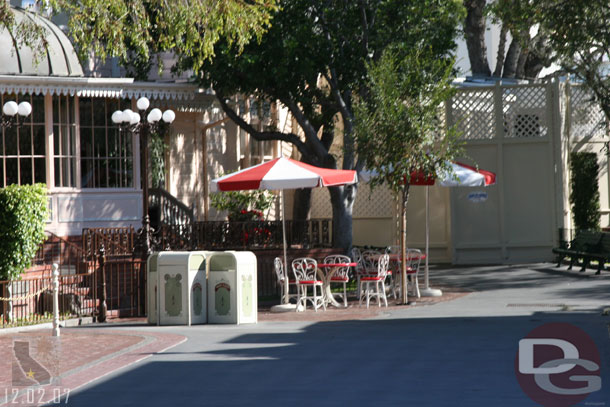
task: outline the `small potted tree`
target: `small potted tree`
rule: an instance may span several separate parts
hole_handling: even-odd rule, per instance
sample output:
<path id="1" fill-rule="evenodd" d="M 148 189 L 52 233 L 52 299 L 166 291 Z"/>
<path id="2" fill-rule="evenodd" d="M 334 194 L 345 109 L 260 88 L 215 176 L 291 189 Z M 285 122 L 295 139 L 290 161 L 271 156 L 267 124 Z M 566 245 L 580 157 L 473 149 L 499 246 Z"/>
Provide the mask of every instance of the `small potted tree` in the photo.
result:
<path id="1" fill-rule="evenodd" d="M 212 194 L 211 199 L 211 205 L 216 209 L 220 211 L 225 210 L 228 212 L 228 221 L 240 229 L 239 245 L 246 246 L 256 243 L 260 243 L 265 244 L 271 238 L 271 231 L 262 223 L 265 219 L 264 212 L 270 208 L 274 200 L 274 195 L 267 191 L 257 190 L 252 191 L 231 191 Z"/>

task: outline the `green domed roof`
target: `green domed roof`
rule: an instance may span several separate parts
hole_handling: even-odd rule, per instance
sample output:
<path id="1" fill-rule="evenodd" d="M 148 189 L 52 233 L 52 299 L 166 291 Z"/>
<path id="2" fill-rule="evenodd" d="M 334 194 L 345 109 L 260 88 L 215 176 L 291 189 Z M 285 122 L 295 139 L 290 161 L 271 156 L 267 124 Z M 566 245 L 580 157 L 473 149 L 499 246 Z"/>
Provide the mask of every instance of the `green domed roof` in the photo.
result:
<path id="1" fill-rule="evenodd" d="M 4 27 L 0 27 L 0 75 L 46 76 L 67 77 L 83 77 L 83 71 L 71 42 L 59 27 L 49 20 L 38 15 L 20 8 L 12 7 L 17 25 L 25 19 L 27 19 L 44 28 L 48 44 L 45 53 L 39 57 L 39 62 L 35 64 L 32 48 L 21 44 L 17 48 L 13 35 Z"/>

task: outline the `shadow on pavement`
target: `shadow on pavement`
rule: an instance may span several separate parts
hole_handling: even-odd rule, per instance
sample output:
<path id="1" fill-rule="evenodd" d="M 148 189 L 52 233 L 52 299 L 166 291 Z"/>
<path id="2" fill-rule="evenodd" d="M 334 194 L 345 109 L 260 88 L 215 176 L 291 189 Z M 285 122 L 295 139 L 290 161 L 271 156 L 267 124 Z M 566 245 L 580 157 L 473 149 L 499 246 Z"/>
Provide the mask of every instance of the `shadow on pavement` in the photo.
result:
<path id="1" fill-rule="evenodd" d="M 308 324 L 267 323 L 234 329 L 202 326 L 176 330 L 182 334 L 188 333 L 189 341 L 134 367 L 100 381 L 70 396 L 69 404 L 75 406 L 141 405 L 152 406 L 184 405 L 211 406 L 332 406 L 340 405 L 403 406 L 525 406 L 534 404 L 522 391 L 516 379 L 514 364 L 519 341 L 533 329 L 547 322 L 569 322 L 586 331 L 595 341 L 601 355 L 603 389 L 589 396 L 586 403 L 604 403 L 610 399 L 610 345 L 607 326 L 610 320 L 599 313 L 539 312 L 528 316 L 465 318 L 397 319 L 323 322 Z"/>

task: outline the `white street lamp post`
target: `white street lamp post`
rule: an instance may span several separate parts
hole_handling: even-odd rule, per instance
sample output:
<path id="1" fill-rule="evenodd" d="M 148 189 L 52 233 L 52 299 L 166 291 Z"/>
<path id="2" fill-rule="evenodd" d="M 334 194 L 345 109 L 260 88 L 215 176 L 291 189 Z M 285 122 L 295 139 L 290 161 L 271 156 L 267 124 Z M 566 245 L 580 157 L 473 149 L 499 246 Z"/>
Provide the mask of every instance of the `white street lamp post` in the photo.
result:
<path id="1" fill-rule="evenodd" d="M 121 130 L 126 130 L 131 132 L 140 136 L 141 143 L 140 143 L 143 166 L 141 173 L 143 196 L 143 208 L 142 231 L 144 255 L 148 255 L 151 251 L 150 230 L 150 221 L 148 213 L 148 137 L 150 132 L 155 130 L 161 121 L 171 125 L 175 118 L 175 114 L 171 109 L 164 112 L 157 108 L 152 108 L 147 115 L 145 114 L 150 105 L 150 101 L 145 97 L 142 97 L 137 100 L 136 105 L 140 113 L 134 112 L 130 109 L 121 110 L 116 111 L 112 114 L 111 119 L 114 123 L 119 125 Z"/>

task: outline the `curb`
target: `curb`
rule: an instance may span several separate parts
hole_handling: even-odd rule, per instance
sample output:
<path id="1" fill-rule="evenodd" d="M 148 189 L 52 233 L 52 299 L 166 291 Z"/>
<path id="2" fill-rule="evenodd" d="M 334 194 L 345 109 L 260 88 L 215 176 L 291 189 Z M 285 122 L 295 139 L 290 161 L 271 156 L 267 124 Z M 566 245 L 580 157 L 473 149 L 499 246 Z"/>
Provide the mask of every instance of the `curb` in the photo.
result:
<path id="1" fill-rule="evenodd" d="M 53 325 L 51 322 L 41 323 L 43 324 L 28 325 L 6 328 L 0 328 L 0 335 L 11 334 L 36 330 L 47 329 L 53 329 Z M 65 328 L 91 324 L 93 323 L 93 317 L 83 317 L 81 318 L 73 318 L 65 320 L 60 321 L 60 328 Z"/>

